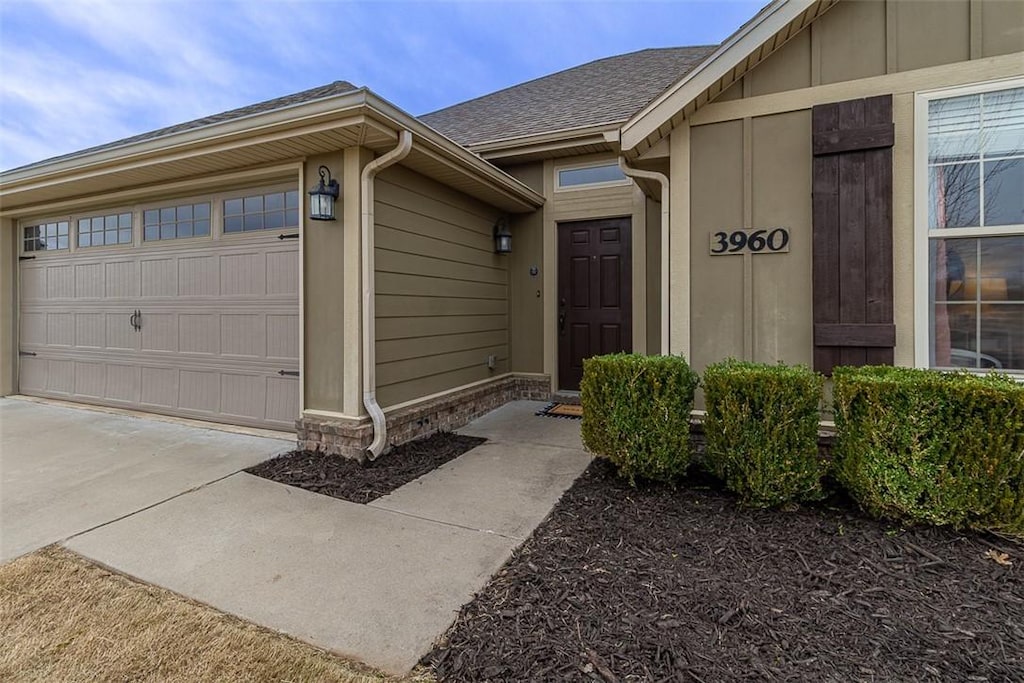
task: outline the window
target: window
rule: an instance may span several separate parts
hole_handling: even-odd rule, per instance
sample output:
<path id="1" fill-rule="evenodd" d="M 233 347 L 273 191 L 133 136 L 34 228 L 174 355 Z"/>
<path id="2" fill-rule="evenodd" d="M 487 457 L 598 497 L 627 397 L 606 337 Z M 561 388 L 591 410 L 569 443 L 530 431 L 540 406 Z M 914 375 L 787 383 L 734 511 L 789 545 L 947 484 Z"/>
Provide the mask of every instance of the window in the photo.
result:
<path id="1" fill-rule="evenodd" d="M 210 203 L 198 203 L 172 206 L 146 210 L 144 214 L 144 241 L 169 240 L 183 238 L 206 236 L 210 235 Z"/>
<path id="2" fill-rule="evenodd" d="M 295 229 L 299 227 L 299 197 L 298 190 L 274 193 L 262 194 L 224 200 L 224 233 L 233 233 L 266 230 Z"/>
<path id="3" fill-rule="evenodd" d="M 78 247 L 85 247 L 124 244 L 130 244 L 132 240 L 132 215 L 127 213 L 78 219 Z"/>
<path id="4" fill-rule="evenodd" d="M 23 227 L 23 252 L 33 252 L 69 249 L 69 221 L 56 221 Z"/>
<path id="5" fill-rule="evenodd" d="M 574 189 L 581 186 L 610 185 L 617 185 L 629 183 L 628 179 L 616 163 L 603 164 L 580 167 L 562 168 L 557 171 L 557 189 Z"/>
<path id="6" fill-rule="evenodd" d="M 927 362 L 931 367 L 950 368 L 998 369 L 1024 372 L 1024 86 L 998 89 L 991 86 L 981 92 L 924 98 L 927 118 L 926 162 L 927 184 L 927 295 L 928 307 Z"/>

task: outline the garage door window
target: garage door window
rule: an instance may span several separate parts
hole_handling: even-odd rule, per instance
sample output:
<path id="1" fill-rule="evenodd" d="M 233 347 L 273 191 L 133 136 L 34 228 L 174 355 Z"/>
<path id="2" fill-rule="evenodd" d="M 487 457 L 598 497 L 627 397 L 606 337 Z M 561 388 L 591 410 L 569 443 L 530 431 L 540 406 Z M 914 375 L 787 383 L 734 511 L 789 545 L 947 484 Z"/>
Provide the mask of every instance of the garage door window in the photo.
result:
<path id="1" fill-rule="evenodd" d="M 65 250 L 69 248 L 69 221 L 59 221 L 23 227 L 23 252 L 33 252 L 59 250 Z"/>
<path id="2" fill-rule="evenodd" d="M 198 203 L 196 204 L 185 204 L 146 210 L 143 215 L 144 219 L 144 237 L 145 241 L 169 240 L 194 237 L 204 237 L 210 235 L 210 203 Z"/>
<path id="3" fill-rule="evenodd" d="M 224 233 L 234 233 L 267 230 L 295 229 L 299 227 L 299 196 L 297 191 L 276 192 L 278 193 L 258 194 L 225 200 L 224 205 Z"/>
<path id="4" fill-rule="evenodd" d="M 927 99 L 927 203 L 929 330 L 928 364 L 934 367 L 960 367 L 1024 371 L 1024 192 L 1024 87 L 993 90 Z"/>
<path id="5" fill-rule="evenodd" d="M 132 215 L 127 213 L 78 219 L 78 247 L 84 247 L 127 244 L 132 243 Z"/>

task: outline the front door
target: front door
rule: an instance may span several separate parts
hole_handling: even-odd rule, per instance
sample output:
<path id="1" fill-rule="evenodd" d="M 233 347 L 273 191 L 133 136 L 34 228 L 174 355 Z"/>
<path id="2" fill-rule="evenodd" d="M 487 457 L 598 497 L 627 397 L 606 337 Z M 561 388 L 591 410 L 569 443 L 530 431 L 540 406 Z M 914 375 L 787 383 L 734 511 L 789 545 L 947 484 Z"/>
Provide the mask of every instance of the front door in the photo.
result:
<path id="1" fill-rule="evenodd" d="M 631 291 L 631 222 L 629 218 L 616 218 L 562 223 L 558 225 L 559 282 L 558 304 L 559 390 L 578 390 L 583 370 L 583 360 L 591 356 L 632 350 Z"/>

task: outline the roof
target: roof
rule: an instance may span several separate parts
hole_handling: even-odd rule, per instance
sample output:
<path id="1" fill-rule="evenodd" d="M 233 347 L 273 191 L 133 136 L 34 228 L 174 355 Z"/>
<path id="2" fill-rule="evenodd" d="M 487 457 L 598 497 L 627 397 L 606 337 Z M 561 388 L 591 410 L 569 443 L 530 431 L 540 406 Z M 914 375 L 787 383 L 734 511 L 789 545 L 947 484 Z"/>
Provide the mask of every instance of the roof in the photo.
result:
<path id="1" fill-rule="evenodd" d="M 461 144 L 468 146 L 488 142 L 605 124 L 618 124 L 628 119 L 705 59 L 717 46 L 693 46 L 685 47 L 649 49 L 601 59 L 439 110 L 419 117 L 422 121 Z"/>
<path id="2" fill-rule="evenodd" d="M 35 166 L 45 165 L 57 161 L 90 154 L 96 152 L 170 135 L 210 125 L 279 109 L 357 90 L 357 86 L 349 82 L 339 80 L 329 84 L 200 118 L 194 120 L 155 130 L 66 154 L 53 157 L 19 167 L 5 170 L 5 174 Z"/>

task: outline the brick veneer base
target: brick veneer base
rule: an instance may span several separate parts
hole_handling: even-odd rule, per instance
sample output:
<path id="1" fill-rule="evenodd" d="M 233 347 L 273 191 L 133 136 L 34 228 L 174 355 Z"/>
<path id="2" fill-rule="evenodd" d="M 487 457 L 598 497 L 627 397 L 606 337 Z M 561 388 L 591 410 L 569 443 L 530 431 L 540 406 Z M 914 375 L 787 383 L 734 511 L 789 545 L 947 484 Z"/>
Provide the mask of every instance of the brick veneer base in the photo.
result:
<path id="1" fill-rule="evenodd" d="M 515 400 L 550 400 L 550 377 L 543 375 L 511 375 L 394 410 L 386 410 L 388 444 L 393 446 L 442 430 L 453 430 L 506 403 Z M 359 459 L 372 441 L 373 433 L 369 418 L 357 419 L 336 419 L 314 416 L 305 416 L 296 421 L 298 444 L 301 449 L 328 453 Z"/>

